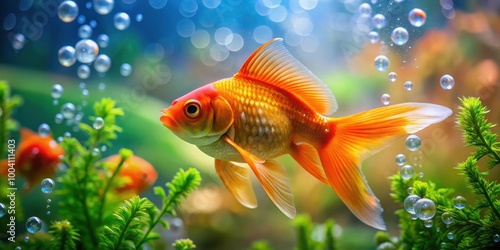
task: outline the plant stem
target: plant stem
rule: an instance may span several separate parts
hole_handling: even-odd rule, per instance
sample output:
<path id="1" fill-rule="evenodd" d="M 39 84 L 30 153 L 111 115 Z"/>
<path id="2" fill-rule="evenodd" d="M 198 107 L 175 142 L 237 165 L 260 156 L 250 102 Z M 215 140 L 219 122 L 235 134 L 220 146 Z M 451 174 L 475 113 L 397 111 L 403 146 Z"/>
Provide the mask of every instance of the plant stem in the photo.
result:
<path id="1" fill-rule="evenodd" d="M 102 195 L 100 201 L 100 205 L 98 211 L 98 217 L 99 215 L 98 221 L 101 222 L 103 215 L 103 211 L 104 205 L 106 201 L 106 195 L 109 190 L 114 179 L 117 174 L 118 174 L 122 167 L 124 162 L 125 162 L 126 158 L 122 157 L 121 157 L 119 162 L 112 175 L 106 184 Z"/>
<path id="2" fill-rule="evenodd" d="M 124 236 L 124 232 L 125 234 L 126 230 L 123 230 L 120 234 L 117 242 L 114 249 L 118 250 L 119 248 L 120 250 L 121 241 L 122 243 Z M 124 228 L 126 229 L 135 217 L 135 215 L 137 212 L 137 210 L 135 210 L 131 215 L 129 219 L 127 221 Z"/>
<path id="3" fill-rule="evenodd" d="M 475 132 L 478 136 L 480 140 L 483 145 L 488 151 L 495 159 L 497 163 L 500 163 L 500 155 L 491 147 L 490 147 L 486 141 L 486 140 L 481 132 L 481 130 L 478 124 L 476 117 L 474 116 L 473 120 L 474 130 Z M 495 166 L 491 166 L 490 169 L 494 167 Z M 478 158 L 477 160 L 479 160 Z"/>
<path id="4" fill-rule="evenodd" d="M 177 195 L 179 195 L 180 194 L 176 194 L 170 199 L 168 199 L 168 202 L 162 206 L 162 208 L 160 212 L 148 229 L 147 231 L 139 242 L 136 246 L 136 248 L 139 248 L 145 241 L 150 232 L 152 231 L 159 222 L 164 214 L 166 213 L 168 208 L 171 207 Z"/>

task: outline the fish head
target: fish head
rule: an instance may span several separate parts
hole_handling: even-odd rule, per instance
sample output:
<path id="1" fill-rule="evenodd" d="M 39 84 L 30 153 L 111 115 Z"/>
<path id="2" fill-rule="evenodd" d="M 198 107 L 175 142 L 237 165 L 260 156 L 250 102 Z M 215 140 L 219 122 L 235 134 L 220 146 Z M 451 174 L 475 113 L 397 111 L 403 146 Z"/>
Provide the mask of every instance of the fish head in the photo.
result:
<path id="1" fill-rule="evenodd" d="M 212 84 L 210 84 L 197 89 L 173 101 L 170 107 L 162 110 L 161 122 L 176 135 L 185 141 L 198 146 L 202 146 L 210 144 L 218 140 L 230 128 L 234 121 L 232 108 L 229 104 L 217 91 Z"/>

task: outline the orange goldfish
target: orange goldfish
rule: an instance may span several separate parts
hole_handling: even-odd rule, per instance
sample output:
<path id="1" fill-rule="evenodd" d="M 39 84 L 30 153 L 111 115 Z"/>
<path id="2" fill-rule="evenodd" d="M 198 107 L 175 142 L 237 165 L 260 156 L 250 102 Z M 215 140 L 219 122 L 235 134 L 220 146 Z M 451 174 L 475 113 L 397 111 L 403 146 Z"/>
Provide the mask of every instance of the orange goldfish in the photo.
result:
<path id="1" fill-rule="evenodd" d="M 141 194 L 153 185 L 157 179 L 158 175 L 154 167 L 148 162 L 142 158 L 134 155 L 131 155 L 123 164 L 120 170 L 117 175 L 123 177 L 127 178 L 129 182 L 123 186 L 116 189 L 117 193 L 131 193 L 137 195 Z M 121 158 L 119 154 L 118 154 L 107 157 L 103 161 L 111 164 L 111 170 L 113 171 L 119 163 Z"/>
<path id="2" fill-rule="evenodd" d="M 63 150 L 51 136 L 43 137 L 36 133 L 26 128 L 21 128 L 20 133 L 20 143 L 15 152 L 15 159 L 14 164 L 15 174 L 23 176 L 27 181 L 24 189 L 25 193 L 38 184 L 40 184 L 43 179 L 52 177 L 56 174 L 57 166 L 62 161 L 60 157 L 64 154 Z M 9 166 L 7 160 L 2 160 L 0 163 L 3 175 L 8 176 L 8 170 Z"/>
<path id="3" fill-rule="evenodd" d="M 327 116 L 338 109 L 334 95 L 328 87 L 290 54 L 278 38 L 265 43 L 253 53 L 233 77 L 217 81 L 199 88 L 173 101 L 170 107 L 162 110 L 161 122 L 180 138 L 197 146 L 201 151 L 214 158 L 216 171 L 225 186 L 242 205 L 253 209 L 258 205 L 250 180 L 250 170 L 255 175 L 272 201 L 287 217 L 294 218 L 296 211 L 285 168 L 273 158 L 289 153 L 303 168 L 320 181 L 331 186 L 355 216 L 368 225 L 384 231 L 385 225 L 381 216 L 382 208 L 365 180 L 360 167 L 364 159 L 385 147 L 394 140 L 406 134 L 414 133 L 451 115 L 451 109 L 442 106 L 424 103 L 403 103 L 374 109 L 345 117 L 335 118 Z M 237 163 L 247 163 L 249 167 L 242 166 Z"/>

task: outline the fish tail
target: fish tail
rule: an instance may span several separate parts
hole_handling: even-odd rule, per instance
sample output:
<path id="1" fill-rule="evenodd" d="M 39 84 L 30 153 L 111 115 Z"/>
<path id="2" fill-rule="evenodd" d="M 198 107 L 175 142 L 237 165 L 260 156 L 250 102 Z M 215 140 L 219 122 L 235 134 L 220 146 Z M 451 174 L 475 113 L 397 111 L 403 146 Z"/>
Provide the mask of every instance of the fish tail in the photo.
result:
<path id="1" fill-rule="evenodd" d="M 329 183 L 349 209 L 362 221 L 368 225 L 381 230 L 385 230 L 385 225 L 381 215 L 382 209 L 377 199 L 368 185 L 361 171 L 360 165 L 364 159 L 387 146 L 396 139 L 404 135 L 416 132 L 432 124 L 442 121 L 453 112 L 449 109 L 439 105 L 419 103 L 403 103 L 379 108 L 340 118 L 330 118 L 328 123 L 330 127 L 330 136 L 317 146 L 319 157 Z"/>

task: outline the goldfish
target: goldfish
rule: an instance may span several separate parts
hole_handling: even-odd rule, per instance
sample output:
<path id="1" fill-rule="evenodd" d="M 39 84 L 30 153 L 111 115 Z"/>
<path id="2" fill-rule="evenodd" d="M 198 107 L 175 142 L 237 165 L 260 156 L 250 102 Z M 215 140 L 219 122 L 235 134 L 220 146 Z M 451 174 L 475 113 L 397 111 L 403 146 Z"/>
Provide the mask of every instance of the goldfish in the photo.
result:
<path id="1" fill-rule="evenodd" d="M 215 159 L 215 170 L 228 191 L 244 206 L 251 208 L 257 207 L 257 202 L 250 178 L 250 171 L 254 174 L 269 197 L 284 214 L 291 218 L 295 217 L 296 211 L 286 170 L 275 158 L 288 153 L 297 163 L 318 180 L 332 187 L 342 201 L 358 219 L 370 226 L 382 230 L 386 227 L 381 215 L 382 207 L 367 183 L 361 170 L 361 163 L 368 157 L 402 136 L 415 133 L 450 116 L 452 112 L 449 108 L 435 104 L 411 102 L 381 107 L 344 117 L 330 117 L 338 108 L 335 97 L 330 89 L 316 76 L 288 52 L 280 38 L 274 38 L 253 52 L 234 76 L 210 83 L 174 100 L 169 107 L 162 110 L 160 120 L 167 128 L 184 141 L 196 145 L 201 151 Z"/>
<path id="2" fill-rule="evenodd" d="M 41 136 L 27 128 L 21 128 L 20 133 L 20 142 L 18 147 L 15 152 L 15 157 L 14 164 L 15 174 L 23 176 L 26 180 L 24 192 L 31 190 L 35 185 L 40 184 L 43 179 L 53 177 L 56 173 L 58 164 L 61 162 L 61 158 L 64 154 L 63 150 L 51 136 Z M 9 163 L 6 158 L 0 162 L 3 176 L 8 176 Z"/>
<path id="3" fill-rule="evenodd" d="M 115 191 L 118 193 L 126 193 L 131 194 L 138 195 L 142 193 L 148 189 L 154 184 L 158 177 L 158 173 L 152 165 L 144 159 L 137 156 L 133 155 L 125 160 L 117 175 L 118 176 L 126 178 L 128 181 L 124 186 L 116 188 Z M 107 163 L 111 166 L 111 170 L 114 171 L 118 165 L 121 159 L 120 154 L 115 154 L 102 160 Z"/>

